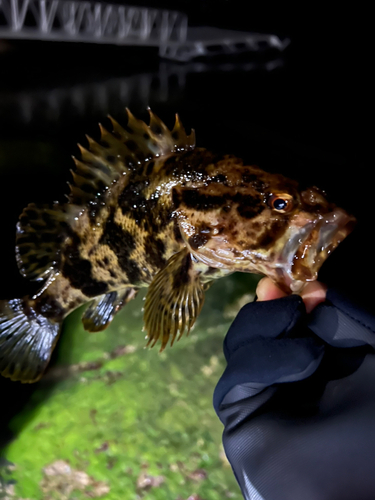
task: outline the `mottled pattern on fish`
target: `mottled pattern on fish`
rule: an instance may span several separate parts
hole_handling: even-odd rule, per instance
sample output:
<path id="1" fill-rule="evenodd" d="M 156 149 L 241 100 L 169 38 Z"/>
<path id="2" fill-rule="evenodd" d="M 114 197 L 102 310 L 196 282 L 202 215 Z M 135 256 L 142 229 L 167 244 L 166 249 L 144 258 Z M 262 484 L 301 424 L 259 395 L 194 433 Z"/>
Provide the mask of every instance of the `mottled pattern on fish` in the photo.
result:
<path id="1" fill-rule="evenodd" d="M 203 305 L 204 293 L 211 281 L 236 271 L 265 273 L 286 290 L 299 290 L 305 282 L 316 278 L 321 263 L 349 231 L 351 218 L 328 202 L 317 188 L 300 191 L 296 182 L 279 175 L 266 173 L 256 166 L 244 165 L 242 160 L 232 155 L 219 155 L 195 146 L 194 132 L 187 136 L 178 118 L 172 132 L 151 112 L 150 126 L 134 118 L 128 110 L 128 125 L 123 129 L 114 119 L 112 134 L 102 127 L 99 144 L 88 137 L 89 149 L 80 146 L 81 158 L 77 160 L 67 205 L 55 203 L 41 207 L 31 204 L 22 212 L 17 229 L 16 257 L 21 272 L 26 278 L 44 281 L 41 290 L 33 297 L 0 302 L 0 372 L 16 381 L 31 382 L 40 378 L 48 362 L 64 317 L 81 304 L 90 302 L 82 318 L 85 329 L 95 332 L 106 328 L 116 313 L 144 287 L 149 287 L 145 304 L 145 326 L 151 346 L 161 337 L 162 348 L 191 329 Z"/>

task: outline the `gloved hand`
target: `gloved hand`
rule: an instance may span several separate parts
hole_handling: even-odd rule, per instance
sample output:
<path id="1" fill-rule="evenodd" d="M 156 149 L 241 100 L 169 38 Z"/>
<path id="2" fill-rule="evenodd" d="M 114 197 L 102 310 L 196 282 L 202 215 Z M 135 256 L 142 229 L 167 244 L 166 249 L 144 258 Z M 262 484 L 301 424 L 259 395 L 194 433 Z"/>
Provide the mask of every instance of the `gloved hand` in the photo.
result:
<path id="1" fill-rule="evenodd" d="M 315 304 L 294 295 L 271 300 L 246 304 L 234 321 L 225 339 L 224 351 L 228 364 L 215 390 L 214 397 L 215 410 L 224 425 L 223 442 L 226 453 L 245 498 L 255 500 L 375 500 L 375 352 L 375 317 L 334 290 L 328 289 L 325 300 L 308 314 Z"/>

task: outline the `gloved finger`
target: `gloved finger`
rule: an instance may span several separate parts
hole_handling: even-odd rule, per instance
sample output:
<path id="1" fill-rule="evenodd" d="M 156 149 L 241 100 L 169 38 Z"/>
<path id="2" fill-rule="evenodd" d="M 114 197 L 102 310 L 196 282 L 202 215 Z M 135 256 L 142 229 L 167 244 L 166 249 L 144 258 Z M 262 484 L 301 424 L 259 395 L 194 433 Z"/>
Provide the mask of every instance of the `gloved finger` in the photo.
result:
<path id="1" fill-rule="evenodd" d="M 224 341 L 224 353 L 228 362 L 233 353 L 239 348 L 252 341 L 254 337 L 275 338 L 288 334 L 305 314 L 305 308 L 302 299 L 297 295 L 292 295 L 279 299 L 265 302 L 259 301 L 247 304 L 242 308 L 233 322 L 228 332 Z"/>
<path id="2" fill-rule="evenodd" d="M 247 384 L 247 395 L 254 396 L 268 387 L 275 384 L 301 380 L 311 375 L 318 368 L 324 352 L 323 343 L 313 336 L 298 338 L 293 337 L 293 328 L 300 319 L 304 317 L 304 307 L 301 297 L 293 295 L 272 301 L 252 303 L 246 305 L 240 312 L 229 330 L 224 342 L 224 350 L 228 363 L 227 367 L 217 385 L 214 394 L 214 406 L 219 416 L 222 402 L 236 386 Z"/>
<path id="3" fill-rule="evenodd" d="M 324 345 L 315 337 L 310 337 L 293 339 L 289 338 L 268 338 L 254 337 L 252 341 L 234 352 L 227 366 L 214 391 L 214 407 L 220 417 L 220 407 L 224 399 L 230 396 L 230 392 L 237 386 L 247 386 L 246 397 L 255 396 L 266 388 L 276 384 L 299 381 L 308 377 L 316 371 L 322 359 L 324 352 Z"/>
<path id="4" fill-rule="evenodd" d="M 352 347 L 365 345 L 367 344 L 375 348 L 375 316 L 370 312 L 360 306 L 350 299 L 334 289 L 327 290 L 327 301 L 321 304 L 309 315 L 308 326 L 310 330 L 320 337 L 326 342 L 335 347 Z"/>

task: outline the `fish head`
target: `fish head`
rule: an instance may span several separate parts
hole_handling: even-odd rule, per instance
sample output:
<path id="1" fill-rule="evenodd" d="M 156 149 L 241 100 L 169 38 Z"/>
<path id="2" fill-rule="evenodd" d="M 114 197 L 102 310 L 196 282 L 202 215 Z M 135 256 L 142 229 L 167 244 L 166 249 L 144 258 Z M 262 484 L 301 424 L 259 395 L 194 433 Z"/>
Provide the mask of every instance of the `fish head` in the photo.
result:
<path id="1" fill-rule="evenodd" d="M 355 218 L 329 201 L 324 192 L 314 186 L 302 190 L 296 182 L 278 174 L 269 174 L 256 167 L 232 168 L 230 173 L 213 176 L 217 180 L 195 188 L 191 187 L 180 188 L 174 194 L 181 234 L 192 254 L 197 260 L 211 267 L 227 269 L 233 271 L 258 273 L 268 276 L 287 293 L 301 291 L 307 282 L 316 280 L 321 266 L 331 253 L 352 230 L 355 224 Z"/>

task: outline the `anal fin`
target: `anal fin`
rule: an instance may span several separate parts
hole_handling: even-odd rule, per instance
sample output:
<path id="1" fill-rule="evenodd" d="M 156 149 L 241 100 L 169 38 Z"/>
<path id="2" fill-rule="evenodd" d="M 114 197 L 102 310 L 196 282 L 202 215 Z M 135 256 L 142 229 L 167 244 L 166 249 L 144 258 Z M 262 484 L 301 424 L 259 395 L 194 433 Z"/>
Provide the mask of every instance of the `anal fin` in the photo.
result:
<path id="1" fill-rule="evenodd" d="M 155 277 L 149 287 L 145 302 L 144 313 L 144 323 L 148 338 L 148 345 L 154 346 L 160 336 L 163 350 L 171 338 L 171 346 L 178 335 L 178 341 L 185 331 L 188 334 L 200 312 L 204 301 L 204 292 L 207 287 L 200 279 L 201 271 L 194 263 L 188 250 L 184 249 L 170 258 L 166 266 Z"/>
<path id="2" fill-rule="evenodd" d="M 118 311 L 137 295 L 138 289 L 129 287 L 124 289 L 107 293 L 99 296 L 89 304 L 82 317 L 84 329 L 90 332 L 97 332 L 106 329 L 111 322 Z"/>

